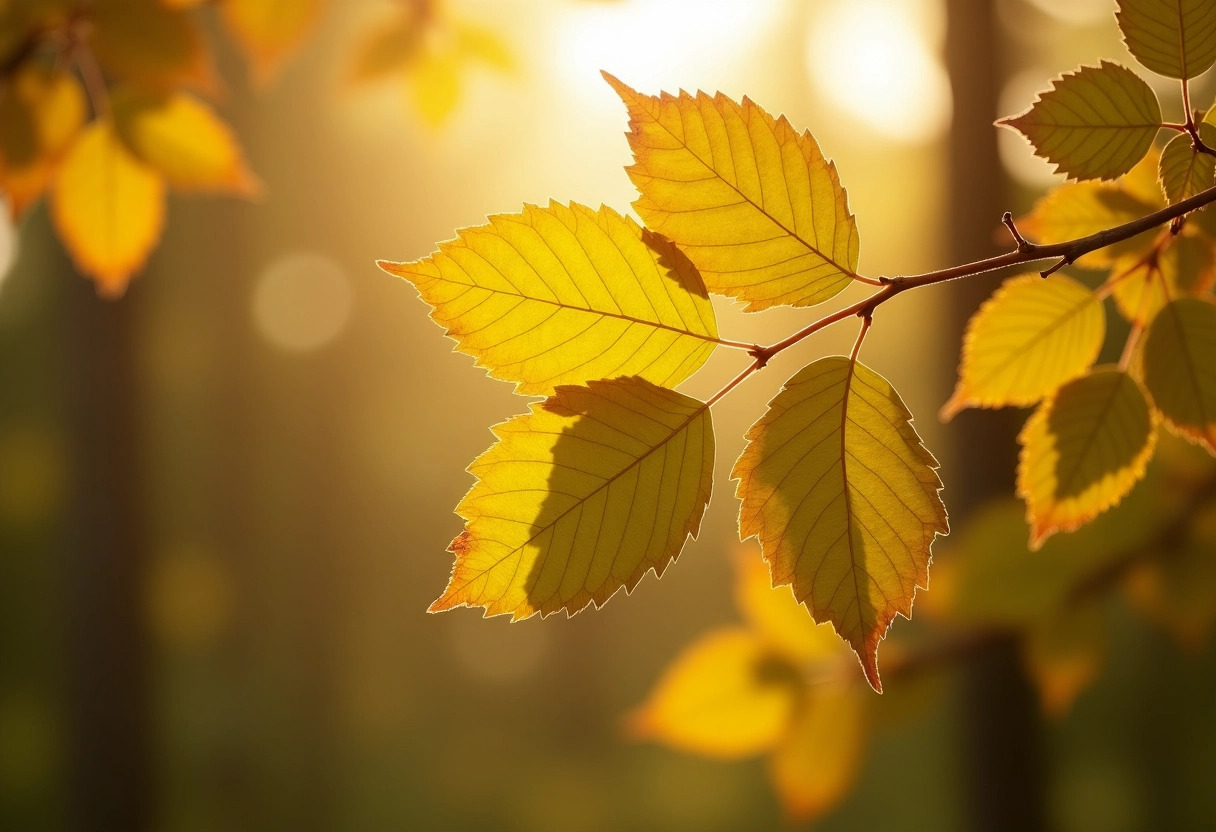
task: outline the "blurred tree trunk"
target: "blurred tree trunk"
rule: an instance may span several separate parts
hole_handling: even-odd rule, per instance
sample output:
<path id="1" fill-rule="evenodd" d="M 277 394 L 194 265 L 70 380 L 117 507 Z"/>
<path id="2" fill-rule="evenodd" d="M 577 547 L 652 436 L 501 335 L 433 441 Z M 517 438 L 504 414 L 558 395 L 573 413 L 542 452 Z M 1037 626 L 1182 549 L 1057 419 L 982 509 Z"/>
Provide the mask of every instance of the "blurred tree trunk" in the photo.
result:
<path id="1" fill-rule="evenodd" d="M 967 826 L 980 832 L 1026 831 L 1044 829 L 1037 703 L 1021 671 L 1015 645 L 1011 641 L 990 647 L 963 672 L 962 773 Z M 993 121 L 997 114 L 1002 52 L 994 0 L 947 0 L 948 24 L 946 56 L 953 89 L 954 115 L 950 143 L 951 171 L 947 217 L 951 234 L 950 263 L 962 263 L 1000 252 L 995 242 L 1001 214 L 1007 209 L 1005 181 L 1000 167 Z M 972 449 L 972 453 L 960 453 L 949 491 L 952 527 L 960 530 L 972 512 L 988 499 L 1013 493 L 1018 413 L 1007 411 L 963 413 L 952 425 L 952 438 L 958 448 Z M 960 344 L 964 322 L 993 290 L 993 281 L 980 278 L 956 283 L 951 292 L 953 331 L 949 344 Z M 943 357 L 943 366 L 954 367 L 955 357 Z"/>
<path id="2" fill-rule="evenodd" d="M 92 283 L 68 273 L 54 276 L 65 284 L 65 319 L 61 331 L 67 342 L 67 382 L 73 485 L 66 541 L 65 578 L 67 582 L 70 739 L 69 829 L 139 832 L 150 827 L 151 813 L 148 648 L 144 626 L 142 582 L 147 555 L 142 526 L 141 493 L 142 474 L 137 379 L 139 291 L 115 304 L 96 297 Z"/>

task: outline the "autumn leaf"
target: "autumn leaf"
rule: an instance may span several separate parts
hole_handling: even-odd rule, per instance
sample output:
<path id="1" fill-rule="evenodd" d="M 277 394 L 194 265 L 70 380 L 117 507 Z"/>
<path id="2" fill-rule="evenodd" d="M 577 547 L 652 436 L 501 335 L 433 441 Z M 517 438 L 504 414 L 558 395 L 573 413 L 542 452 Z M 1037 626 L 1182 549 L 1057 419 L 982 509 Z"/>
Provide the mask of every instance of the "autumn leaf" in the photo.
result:
<path id="1" fill-rule="evenodd" d="M 558 388 L 552 397 L 493 429 L 498 441 L 468 468 L 479 479 L 456 509 L 467 525 L 450 547 L 457 557 L 448 588 L 429 608 L 437 612 L 461 605 L 485 607 L 487 616 L 510 613 L 515 620 L 562 610 L 571 615 L 591 603 L 601 606 L 623 586 L 628 593 L 650 569 L 660 576 L 691 534 L 695 536 L 710 495 L 714 462 L 714 439 L 709 409 L 704 403 L 633 377 Z"/>
<path id="2" fill-rule="evenodd" d="M 682 751 L 724 759 L 738 759 L 771 750 L 785 734 L 802 693 L 796 669 L 771 650 L 758 636 L 740 627 L 708 633 L 684 651 L 665 672 L 645 703 L 628 717 L 628 729 L 635 738 L 660 742 Z"/>
<path id="3" fill-rule="evenodd" d="M 958 383 L 954 394 L 941 410 L 941 418 L 947 421 L 966 407 L 1027 406 L 1035 403 L 1067 381 L 1087 371 L 1097 358 L 1105 338 L 1105 315 L 1100 298 L 1088 288 L 1066 276 L 1057 274 L 1047 281 L 1033 273 L 1007 280 L 970 320 L 964 338 Z"/>
<path id="4" fill-rule="evenodd" d="M 1210 0 L 1119 0 L 1118 23 L 1129 51 L 1148 69 L 1170 78 L 1187 79 L 1201 75 L 1216 62 L 1216 17 Z"/>
<path id="5" fill-rule="evenodd" d="M 1091 604 L 1075 609 L 1064 610 L 1032 627 L 1027 634 L 1022 649 L 1022 659 L 1029 675 L 1037 687 L 1043 711 L 1049 716 L 1060 717 L 1066 714 L 1080 694 L 1090 687 L 1100 673 L 1104 657 L 1105 629 L 1099 609 Z"/>
<path id="6" fill-rule="evenodd" d="M 828 623 L 817 624 L 798 601 L 788 585 L 774 587 L 770 569 L 750 544 L 736 560 L 735 604 L 752 629 L 761 635 L 770 646 L 799 666 L 807 666 L 813 662 L 823 662 L 840 653 L 849 658 L 851 667 L 856 668 L 848 651 Z"/>
<path id="7" fill-rule="evenodd" d="M 80 131 L 85 119 L 85 97 L 79 81 L 68 72 L 49 72 L 35 66 L 24 66 L 7 83 L 0 85 L 0 188 L 8 197 L 12 218 L 17 219 L 46 189 L 57 165 Z"/>
<path id="8" fill-rule="evenodd" d="M 670 237 L 700 269 L 709 290 L 744 301 L 748 312 L 783 304 L 805 307 L 827 301 L 857 278 L 858 232 L 834 164 L 825 159 L 810 133 L 798 134 L 784 117 L 775 119 L 746 97 L 741 105 L 719 94 L 642 95 L 607 73 L 603 74 L 630 111 L 629 138 L 636 163 L 626 170 L 642 195 L 633 205 L 648 226 Z"/>
<path id="9" fill-rule="evenodd" d="M 165 206 L 165 185 L 162 177 L 130 154 L 109 122 L 97 121 L 85 128 L 57 171 L 52 186 L 52 217 L 59 234 L 80 271 L 89 275 L 97 282 L 99 293 L 112 297 L 121 295 L 133 273 L 140 269 L 158 240 L 164 222 Z"/>
<path id="10" fill-rule="evenodd" d="M 1035 103 L 1024 113 L 997 122 L 1020 131 L 1033 146 L 1037 155 L 1055 164 L 1058 171 L 1073 179 L 1113 179 L 1131 170 L 1148 152 L 1161 125 L 1160 105 L 1152 89 L 1131 71 L 1115 63 L 1102 61 L 1098 67 L 1084 66 L 1072 73 L 1065 73 L 1054 81 L 1050 90 L 1040 94 Z"/>
<path id="11" fill-rule="evenodd" d="M 1144 383 L 1157 409 L 1164 418 L 1166 425 L 1176 433 L 1216 454 L 1216 305 L 1208 298 L 1179 298 L 1165 306 L 1148 329 L 1143 345 L 1142 366 Z"/>
<path id="12" fill-rule="evenodd" d="M 916 588 L 926 586 L 931 543 L 949 529 L 934 460 L 911 425 L 911 416 L 891 385 L 865 366 L 843 357 L 828 357 L 808 365 L 787 382 L 763 416 L 747 433 L 747 444 L 731 475 L 738 480 L 741 537 L 758 536 L 775 585 L 792 584 L 795 596 L 808 606 L 816 621 L 829 621 L 858 654 L 870 685 L 881 692 L 876 656 L 878 644 L 896 614 L 909 615 Z"/>
<path id="13" fill-rule="evenodd" d="M 131 151 L 144 162 L 161 173 L 172 187 L 186 191 L 220 191 L 248 197 L 260 192 L 261 184 L 248 168 L 239 144 L 230 127 L 206 105 L 188 94 L 152 95 L 129 89 L 119 89 L 112 96 L 113 118 L 119 135 Z"/>
<path id="14" fill-rule="evenodd" d="M 1142 477 L 1156 444 L 1155 419 L 1141 386 L 1129 373 L 1107 366 L 1068 383 L 1050 398 L 1045 400 L 1028 420 L 1018 439 L 1022 447 L 1017 474 L 1017 492 L 1026 501 L 1031 549 L 1037 549 L 1052 533 L 1075 530 L 1120 501 Z"/>
<path id="15" fill-rule="evenodd" d="M 187 9 L 173 9 L 156 0 L 108 0 L 90 6 L 90 17 L 93 27 L 92 48 L 102 66 L 107 72 L 151 90 L 166 91 L 179 84 L 187 84 L 206 92 L 213 92 L 218 85 L 205 43 L 191 11 Z"/>
<path id="16" fill-rule="evenodd" d="M 851 790 L 859 775 L 865 747 L 865 704 L 850 687 L 827 684 L 810 689 L 790 728 L 773 754 L 770 765 L 770 775 L 788 815 L 794 820 L 809 820 L 819 816 L 837 804 Z"/>
<path id="17" fill-rule="evenodd" d="M 1144 324 L 1150 323 L 1170 298 L 1205 293 L 1216 283 L 1216 257 L 1210 244 L 1193 236 L 1181 235 L 1174 238 L 1162 251 L 1144 256 L 1131 256 L 1116 263 L 1107 282 L 1119 311 L 1127 320 Z"/>
<path id="18" fill-rule="evenodd" d="M 1184 200 L 1216 184 L 1216 157 L 1196 151 L 1188 134 L 1180 133 L 1165 146 L 1160 159 L 1160 181 L 1166 197 L 1171 204 Z M 1207 146 L 1216 148 L 1216 126 L 1202 122 L 1199 126 L 1200 137 Z"/>
<path id="19" fill-rule="evenodd" d="M 433 307 L 432 318 L 495 378 L 516 382 L 519 393 L 547 395 L 558 385 L 633 374 L 672 388 L 700 367 L 713 351 L 718 336 L 714 313 L 697 270 L 671 243 L 605 206 L 596 211 L 573 202 L 569 207 L 552 201 L 547 208 L 527 205 L 521 214 L 492 216 L 488 225 L 462 230 L 457 240 L 441 245 L 438 253 L 413 263 L 380 263 L 382 268 L 413 283 L 424 300 Z"/>
<path id="20" fill-rule="evenodd" d="M 326 0 L 220 0 L 219 7 L 222 21 L 233 39 L 239 44 L 249 63 L 256 84 L 263 85 L 272 82 L 286 60 L 296 53 L 301 45 L 319 23 L 326 5 Z"/>

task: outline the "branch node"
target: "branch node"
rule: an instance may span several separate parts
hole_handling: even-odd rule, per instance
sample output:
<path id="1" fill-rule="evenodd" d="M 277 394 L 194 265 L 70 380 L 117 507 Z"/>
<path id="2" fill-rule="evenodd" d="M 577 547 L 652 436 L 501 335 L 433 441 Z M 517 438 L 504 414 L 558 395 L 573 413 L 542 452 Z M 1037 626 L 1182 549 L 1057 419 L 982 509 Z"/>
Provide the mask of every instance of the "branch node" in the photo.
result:
<path id="1" fill-rule="evenodd" d="M 1007 211 L 1002 215 L 1002 222 L 1009 231 L 1016 245 L 1018 253 L 1026 254 L 1032 251 L 1034 247 L 1020 232 L 1016 225 L 1011 212 Z"/>

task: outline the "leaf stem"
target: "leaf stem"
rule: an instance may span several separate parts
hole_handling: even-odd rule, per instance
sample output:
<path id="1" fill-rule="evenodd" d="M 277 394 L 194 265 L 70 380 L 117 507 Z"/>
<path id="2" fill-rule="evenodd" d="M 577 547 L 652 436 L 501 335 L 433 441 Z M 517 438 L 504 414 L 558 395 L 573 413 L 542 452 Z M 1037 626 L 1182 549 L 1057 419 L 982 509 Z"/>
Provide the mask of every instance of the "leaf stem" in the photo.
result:
<path id="1" fill-rule="evenodd" d="M 749 366 L 706 401 L 705 406 L 710 407 L 726 395 L 755 372 L 763 367 L 765 362 L 758 357 Z"/>

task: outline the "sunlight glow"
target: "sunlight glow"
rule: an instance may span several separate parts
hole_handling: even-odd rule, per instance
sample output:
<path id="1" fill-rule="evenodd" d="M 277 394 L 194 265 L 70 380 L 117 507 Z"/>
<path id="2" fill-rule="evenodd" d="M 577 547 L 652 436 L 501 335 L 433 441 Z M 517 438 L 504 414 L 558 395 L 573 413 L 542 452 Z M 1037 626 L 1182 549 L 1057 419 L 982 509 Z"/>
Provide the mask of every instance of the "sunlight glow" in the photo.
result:
<path id="1" fill-rule="evenodd" d="M 259 332 L 268 342 L 288 352 L 308 352 L 323 347 L 339 335 L 345 327 L 351 310 L 351 290 L 346 273 L 339 264 L 328 258 L 308 253 L 293 253 L 282 257 L 270 265 L 258 280 L 253 297 L 253 315 Z"/>
<path id="2" fill-rule="evenodd" d="M 887 137 L 908 142 L 924 142 L 940 136 L 949 124 L 952 107 L 949 80 L 934 43 L 929 4 L 901 2 L 894 0 L 836 0 L 811 20 L 806 56 L 809 75 L 817 91 L 845 112 Z"/>
<path id="3" fill-rule="evenodd" d="M 17 244 L 17 230 L 10 218 L 11 214 L 7 198 L 0 193 L 0 286 L 2 286 L 16 258 Z"/>

